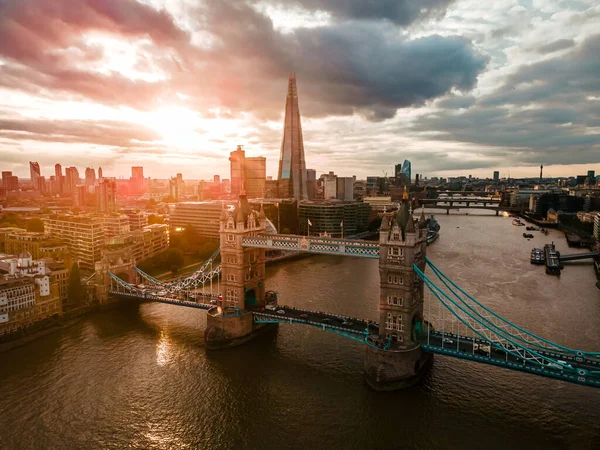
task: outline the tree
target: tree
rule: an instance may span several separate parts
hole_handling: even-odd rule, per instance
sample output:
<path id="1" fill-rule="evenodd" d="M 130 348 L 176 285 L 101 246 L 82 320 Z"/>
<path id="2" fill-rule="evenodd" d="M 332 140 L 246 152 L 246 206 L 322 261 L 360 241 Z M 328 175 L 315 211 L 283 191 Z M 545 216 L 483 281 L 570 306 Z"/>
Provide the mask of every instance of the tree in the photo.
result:
<path id="1" fill-rule="evenodd" d="M 81 282 L 81 276 L 78 263 L 76 262 L 72 265 L 71 269 L 68 282 L 68 289 L 67 294 L 69 303 L 80 303 L 84 301 L 84 295 L 85 293 L 84 288 Z"/>
<path id="2" fill-rule="evenodd" d="M 11 213 L 4 213 L 0 218 L 0 227 L 14 227 L 25 228 L 25 223 L 17 214 Z"/>
<path id="3" fill-rule="evenodd" d="M 26 227 L 27 231 L 34 232 L 44 232 L 44 223 L 41 219 L 37 218 L 29 219 L 26 223 Z"/>
<path id="4" fill-rule="evenodd" d="M 150 214 L 148 217 L 148 223 L 149 225 L 156 224 L 164 224 L 165 222 L 164 217 L 153 214 Z"/>
<path id="5" fill-rule="evenodd" d="M 165 259 L 166 265 L 173 274 L 177 273 L 179 269 L 183 266 L 184 260 L 184 256 L 182 250 L 175 248 L 171 248 L 166 251 Z"/>

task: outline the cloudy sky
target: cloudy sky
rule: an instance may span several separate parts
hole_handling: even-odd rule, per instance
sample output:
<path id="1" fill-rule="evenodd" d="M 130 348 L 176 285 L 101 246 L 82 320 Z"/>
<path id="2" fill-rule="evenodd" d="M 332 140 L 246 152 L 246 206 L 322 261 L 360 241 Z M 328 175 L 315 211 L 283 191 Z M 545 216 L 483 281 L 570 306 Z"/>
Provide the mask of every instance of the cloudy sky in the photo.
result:
<path id="1" fill-rule="evenodd" d="M 240 143 L 250 156 L 267 156 L 267 174 L 276 176 L 288 74 L 294 70 L 297 75 L 307 166 L 322 172 L 332 170 L 341 175 L 381 175 L 406 158 L 413 162 L 413 173 L 432 175 L 470 174 L 489 177 L 494 169 L 504 176 L 535 176 L 543 162 L 548 176 L 570 176 L 595 168 L 600 173 L 600 3 L 593 0 L 197 0 L 0 0 L 0 168 L 28 178 L 30 160 L 39 161 L 44 175 L 52 175 L 54 164 L 102 167 L 106 176 L 129 176 L 129 165 L 144 165 L 146 175 L 163 179 L 178 172 L 191 179 L 229 175 L 227 156 Z"/>

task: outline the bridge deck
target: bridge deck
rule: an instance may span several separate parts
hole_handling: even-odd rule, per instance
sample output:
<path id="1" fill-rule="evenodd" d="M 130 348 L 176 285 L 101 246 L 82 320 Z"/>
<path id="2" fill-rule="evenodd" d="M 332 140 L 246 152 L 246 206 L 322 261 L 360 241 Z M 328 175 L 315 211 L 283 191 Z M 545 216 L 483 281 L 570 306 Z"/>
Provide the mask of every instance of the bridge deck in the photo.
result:
<path id="1" fill-rule="evenodd" d="M 262 248 L 321 254 L 330 254 L 379 259 L 379 246 L 377 242 L 357 240 L 295 235 L 260 235 L 255 237 L 249 237 L 243 238 L 242 245 L 248 247 Z"/>
<path id="2" fill-rule="evenodd" d="M 569 355 L 552 352 L 541 352 L 569 363 L 573 369 L 550 366 L 544 366 L 526 361 L 512 354 L 492 346 L 486 341 L 465 336 L 434 331 L 429 336 L 423 335 L 420 340 L 422 348 L 426 351 L 470 360 L 549 377 L 587 386 L 600 387 L 600 365 L 598 361 L 583 357 L 579 362 L 576 357 Z M 490 346 L 490 352 L 475 350 L 474 344 L 479 344 Z"/>

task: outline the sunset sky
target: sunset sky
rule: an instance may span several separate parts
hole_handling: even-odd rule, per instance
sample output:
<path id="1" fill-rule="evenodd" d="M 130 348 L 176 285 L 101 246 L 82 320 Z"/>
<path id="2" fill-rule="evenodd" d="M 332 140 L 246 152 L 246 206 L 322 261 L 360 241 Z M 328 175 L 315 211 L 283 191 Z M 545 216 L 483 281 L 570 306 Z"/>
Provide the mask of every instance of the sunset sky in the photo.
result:
<path id="1" fill-rule="evenodd" d="M 0 0 L 0 168 L 28 178 L 30 160 L 40 162 L 43 176 L 53 174 L 53 164 L 102 167 L 106 176 L 129 176 L 131 165 L 143 165 L 147 176 L 164 179 L 180 171 L 187 180 L 229 175 L 227 155 L 242 143 L 249 156 L 266 156 L 268 176 L 277 174 L 288 73 L 296 71 L 307 166 L 321 172 L 332 170 L 343 176 L 391 175 L 393 164 L 411 159 L 414 172 L 429 176 L 463 174 L 491 177 L 493 169 L 505 176 L 535 176 L 543 162 L 547 176 L 569 176 L 595 169 L 600 172 L 600 3 L 595 0 L 301 0 Z"/>

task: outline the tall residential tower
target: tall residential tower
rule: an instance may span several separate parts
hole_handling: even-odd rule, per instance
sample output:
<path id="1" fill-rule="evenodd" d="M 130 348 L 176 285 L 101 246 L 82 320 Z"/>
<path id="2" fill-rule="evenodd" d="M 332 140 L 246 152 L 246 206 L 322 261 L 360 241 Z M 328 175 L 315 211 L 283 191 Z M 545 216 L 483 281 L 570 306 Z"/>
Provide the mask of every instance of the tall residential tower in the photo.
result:
<path id="1" fill-rule="evenodd" d="M 284 132 L 282 141 L 278 175 L 280 196 L 284 198 L 293 198 L 299 201 L 307 199 L 306 168 L 301 125 L 295 74 L 292 72 L 289 77 L 288 90 L 286 101 L 285 117 L 284 122 Z"/>

